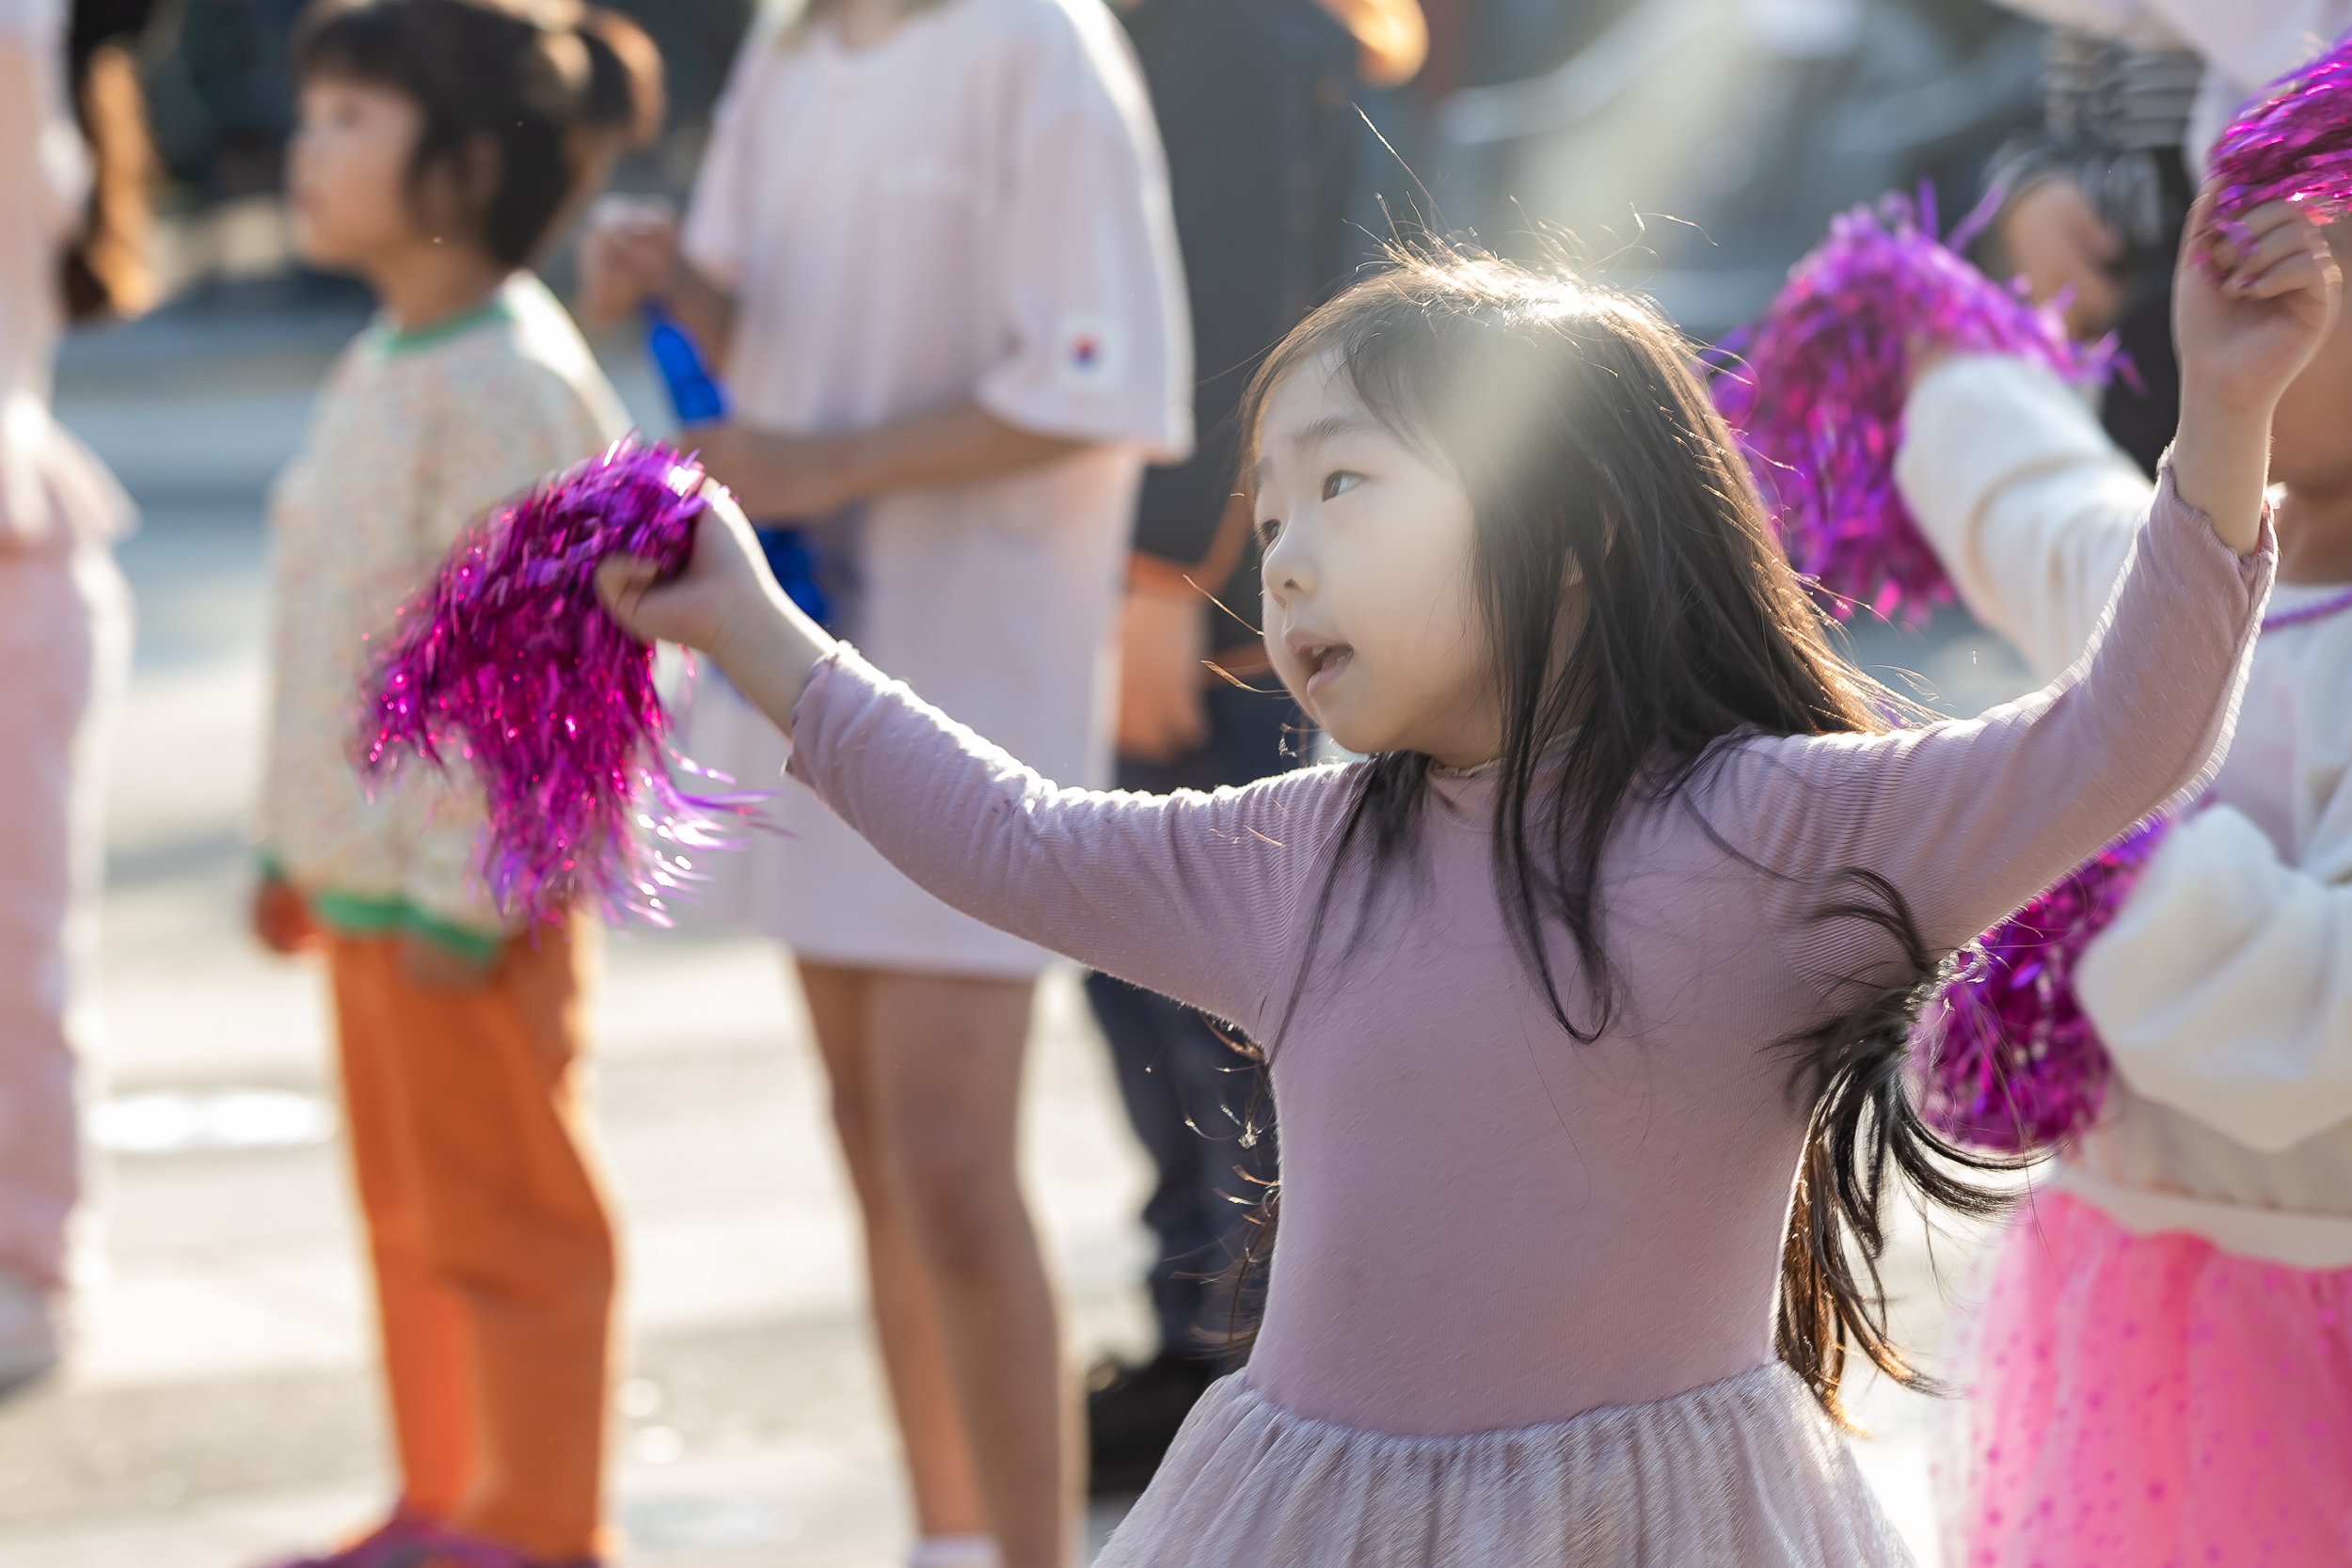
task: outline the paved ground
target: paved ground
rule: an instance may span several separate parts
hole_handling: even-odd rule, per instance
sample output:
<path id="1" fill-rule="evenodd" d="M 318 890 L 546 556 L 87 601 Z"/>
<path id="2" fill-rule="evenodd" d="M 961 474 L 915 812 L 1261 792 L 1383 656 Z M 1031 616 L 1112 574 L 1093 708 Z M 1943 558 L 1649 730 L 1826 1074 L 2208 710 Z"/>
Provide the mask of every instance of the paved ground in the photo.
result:
<path id="1" fill-rule="evenodd" d="M 240 926 L 247 863 L 238 825 L 251 788 L 261 696 L 262 488 L 299 438 L 311 385 L 352 320 L 314 309 L 258 308 L 189 311 L 72 347 L 62 380 L 60 412 L 110 460 L 146 506 L 146 528 L 121 553 L 141 598 L 140 647 L 113 785 L 101 1003 L 107 1042 L 89 1086 L 98 1192 L 81 1244 L 75 1353 L 70 1372 L 0 1410 L 0 1568 L 235 1568 L 363 1521 L 388 1496 L 354 1232 L 331 1110 L 316 975 L 253 950 Z M 861 1308 L 844 1187 L 822 1122 L 820 1085 L 798 999 L 764 945 L 691 931 L 614 939 L 598 1022 L 603 1120 L 630 1230 L 631 1377 L 620 1392 L 618 1498 L 635 1563 L 881 1566 L 903 1548 L 907 1525 Z M 1069 1303 L 1073 1360 L 1139 1342 L 1146 1320 L 1133 1282 L 1146 1244 L 1133 1218 L 1144 1180 L 1077 991 L 1066 974 L 1048 982 L 1027 1089 L 1025 1160 Z M 1862 1463 L 1928 1559 L 1924 1401 L 1872 1395 Z M 1960 707 L 1999 693 L 2010 673 L 1981 636 L 1947 626 L 1927 640 L 1877 637 L 1872 653 L 1927 670 Z M 1914 1339 L 1931 1343 L 1941 1314 L 1917 1245 L 1895 1259 Z M 626 355 L 614 356 L 625 395 L 653 422 L 650 386 Z M 1096 1540 L 1118 1511 L 1097 1510 Z"/>

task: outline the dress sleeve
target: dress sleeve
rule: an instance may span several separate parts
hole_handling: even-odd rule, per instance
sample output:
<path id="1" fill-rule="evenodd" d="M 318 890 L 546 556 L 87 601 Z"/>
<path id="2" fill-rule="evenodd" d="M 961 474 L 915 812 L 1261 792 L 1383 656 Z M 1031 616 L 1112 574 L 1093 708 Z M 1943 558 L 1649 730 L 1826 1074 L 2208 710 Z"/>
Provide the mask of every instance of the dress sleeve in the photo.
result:
<path id="1" fill-rule="evenodd" d="M 1730 752 L 1700 804 L 1714 830 L 1771 874 L 1768 911 L 1801 974 L 1820 981 L 1895 979 L 1886 963 L 1900 956 L 1888 936 L 1863 922 L 1818 919 L 1821 907 L 1853 894 L 1835 879 L 1852 869 L 1878 875 L 1899 892 L 1926 946 L 1940 953 L 1963 944 L 2134 822 L 2205 780 L 2226 748 L 2271 577 L 2274 550 L 2265 518 L 2261 550 L 2241 560 L 2214 535 L 2208 519 L 2178 499 L 2167 470 L 2109 616 L 2086 660 L 2051 687 L 1975 719 L 1885 734 L 1753 740 Z"/>
<path id="2" fill-rule="evenodd" d="M 2114 446 L 2080 399 L 2044 367 L 2006 356 L 1972 356 L 1953 358 L 1921 377 L 1905 408 L 1905 431 L 1895 467 L 1898 487 L 1972 613 L 2021 649 L 2042 680 L 2050 680 L 2080 656 L 2114 590 L 2150 502 L 2151 485 L 2128 457 Z"/>
<path id="3" fill-rule="evenodd" d="M 881 674 L 845 646 L 818 666 L 795 710 L 789 769 L 899 870 L 944 902 L 988 924 L 1256 1032 L 1287 990 L 1295 914 L 1320 885 L 1315 867 L 1356 793 L 1356 769 L 1328 768 L 1288 773 L 1236 789 L 1149 796 L 1059 787 Z"/>
<path id="4" fill-rule="evenodd" d="M 1041 434 L 1136 446 L 1151 462 L 1178 462 L 1191 451 L 1192 341 L 1165 163 L 1146 90 L 1117 23 L 1101 7 L 1053 8 L 1054 26 L 1035 29 L 1013 64 L 1011 124 L 995 231 L 997 307 L 1010 352 L 983 374 L 976 395 L 982 405 L 1008 423 Z"/>
<path id="5" fill-rule="evenodd" d="M 2242 813 L 2217 804 L 2179 824 L 2167 836 L 2116 918 L 2087 949 L 2076 972 L 2076 994 L 2107 1048 L 2116 1071 L 2139 1094 L 2205 1123 L 2249 1148 L 2275 1153 L 2352 1117 L 2352 887 L 2326 883 L 2282 863 L 2268 838 Z"/>

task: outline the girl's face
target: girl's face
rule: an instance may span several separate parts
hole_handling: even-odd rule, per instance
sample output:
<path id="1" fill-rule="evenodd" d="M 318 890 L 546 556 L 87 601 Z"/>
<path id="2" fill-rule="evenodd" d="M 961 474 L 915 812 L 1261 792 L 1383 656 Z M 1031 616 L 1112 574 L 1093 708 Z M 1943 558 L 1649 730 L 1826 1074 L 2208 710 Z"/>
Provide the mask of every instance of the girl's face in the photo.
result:
<path id="1" fill-rule="evenodd" d="M 307 78 L 300 88 L 298 125 L 289 150 L 288 186 L 295 248 L 306 262 L 327 269 L 364 271 L 430 238 L 420 235 L 409 179 L 411 156 L 424 127 L 423 110 L 412 98 L 388 87 L 328 73 Z"/>
<path id="2" fill-rule="evenodd" d="M 1342 746 L 1356 752 L 1417 751 L 1451 767 L 1470 767 L 1499 753 L 1502 727 L 1485 625 L 1473 589 L 1471 506 L 1459 483 L 1371 419 L 1328 358 L 1302 363 L 1278 385 L 1264 405 L 1252 480 L 1262 541 L 1264 636 L 1275 669 L 1310 718 Z"/>

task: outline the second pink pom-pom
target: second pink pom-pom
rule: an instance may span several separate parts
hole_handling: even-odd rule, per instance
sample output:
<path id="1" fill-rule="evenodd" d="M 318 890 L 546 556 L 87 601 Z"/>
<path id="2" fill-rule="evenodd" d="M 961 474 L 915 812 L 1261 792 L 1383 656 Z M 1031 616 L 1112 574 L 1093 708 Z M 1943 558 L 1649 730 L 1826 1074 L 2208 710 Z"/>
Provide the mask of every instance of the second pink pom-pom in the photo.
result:
<path id="1" fill-rule="evenodd" d="M 1893 195 L 1836 217 L 1824 243 L 1792 268 L 1787 284 L 1761 318 L 1714 350 L 1713 398 L 1741 444 L 1791 562 L 1842 617 L 1857 606 L 1916 619 L 1953 595 L 1946 573 L 1896 487 L 1894 470 L 1916 353 L 1923 347 L 2019 356 L 2046 365 L 2070 381 L 2093 382 L 2106 372 L 2110 351 L 2080 348 L 2068 341 L 2056 308 L 2034 308 L 1938 241 L 1905 197 Z"/>

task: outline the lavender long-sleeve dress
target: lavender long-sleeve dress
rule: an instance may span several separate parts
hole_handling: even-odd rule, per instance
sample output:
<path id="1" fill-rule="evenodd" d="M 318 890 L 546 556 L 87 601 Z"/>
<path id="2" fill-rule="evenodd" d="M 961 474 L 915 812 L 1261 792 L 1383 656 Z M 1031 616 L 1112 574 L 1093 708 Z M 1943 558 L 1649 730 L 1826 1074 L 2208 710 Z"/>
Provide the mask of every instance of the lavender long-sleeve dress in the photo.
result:
<path id="1" fill-rule="evenodd" d="M 1682 798 L 1629 804 L 1606 855 L 1601 894 L 1624 1005 L 1598 1041 L 1581 1045 L 1558 1030 L 1507 936 L 1490 879 L 1490 783 L 1475 773 L 1438 776 L 1419 830 L 1419 861 L 1369 885 L 1359 856 L 1340 866 L 1322 953 L 1302 978 L 1300 949 L 1359 778 L 1355 767 L 1322 768 L 1216 793 L 1149 797 L 1060 789 L 844 651 L 819 667 L 796 710 L 792 770 L 902 871 L 947 903 L 1039 943 L 1224 1017 L 1271 1045 L 1284 1132 L 1282 1229 L 1253 1361 L 1210 1392 L 1102 1561 L 1113 1564 L 1857 1564 L 1904 1561 L 1832 1426 L 1772 1352 L 1769 1328 L 1787 1205 L 1807 1117 L 1776 1043 L 1837 1010 L 1836 981 L 1885 967 L 1897 954 L 1876 927 L 1812 918 L 1835 871 L 1862 866 L 1891 880 L 1931 944 L 1959 945 L 2137 817 L 2205 779 L 2224 747 L 2270 575 L 2268 552 L 2238 559 L 2166 483 L 2157 494 L 2101 645 L 2067 679 L 1976 720 L 1891 735 L 1747 738 Z M 1592 1017 L 1593 994 L 1564 939 L 1554 948 L 1571 1016 Z"/>

